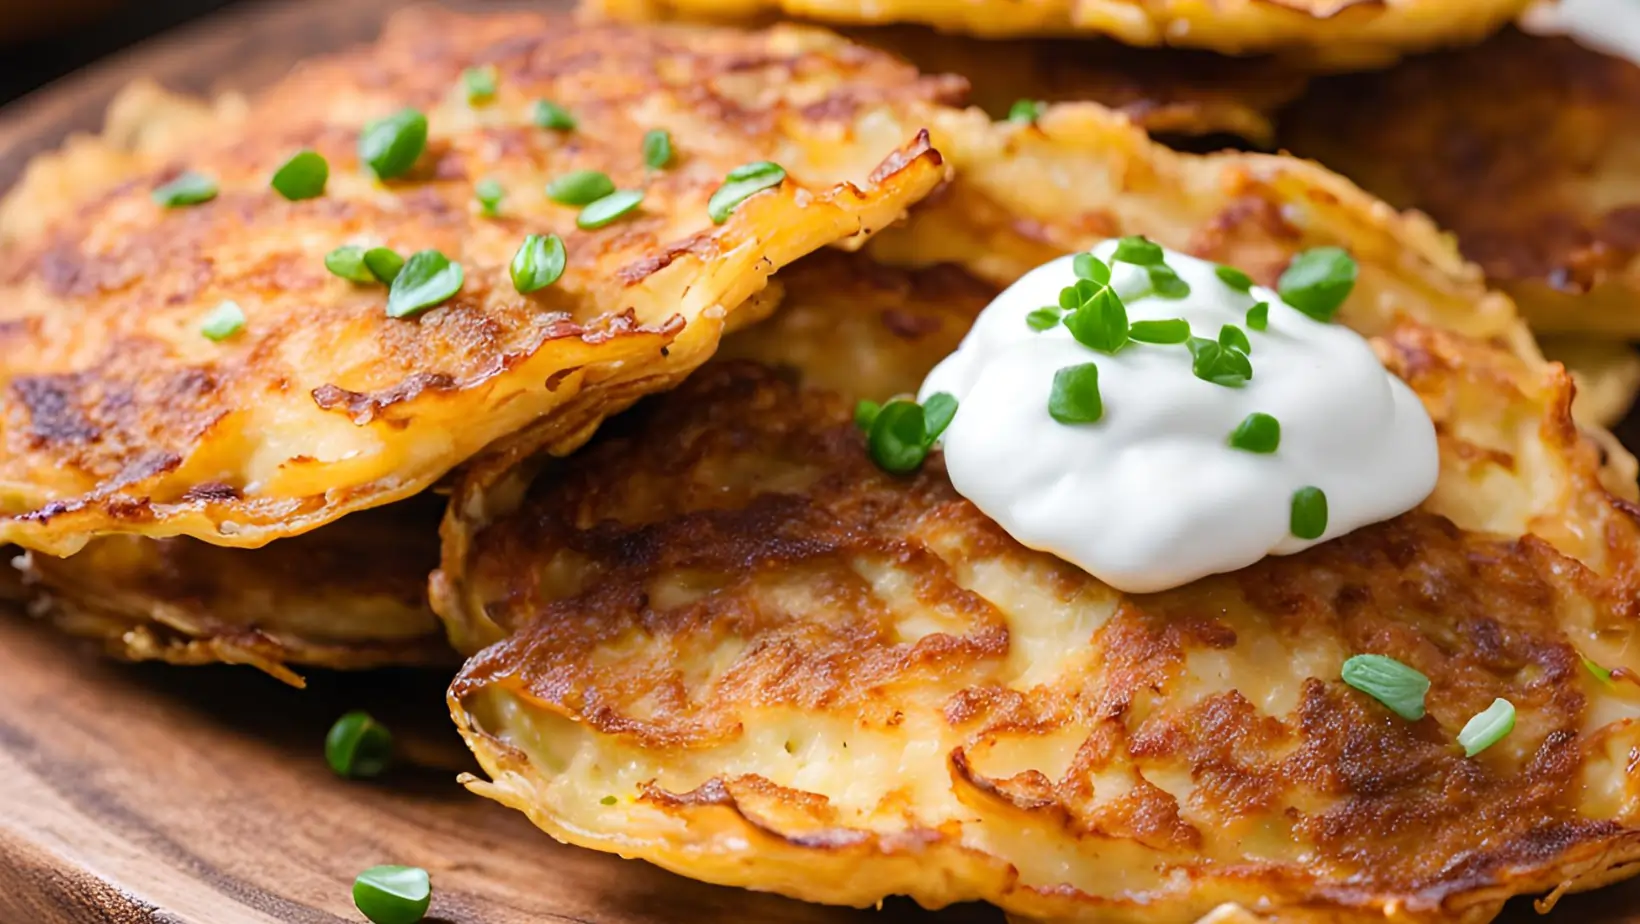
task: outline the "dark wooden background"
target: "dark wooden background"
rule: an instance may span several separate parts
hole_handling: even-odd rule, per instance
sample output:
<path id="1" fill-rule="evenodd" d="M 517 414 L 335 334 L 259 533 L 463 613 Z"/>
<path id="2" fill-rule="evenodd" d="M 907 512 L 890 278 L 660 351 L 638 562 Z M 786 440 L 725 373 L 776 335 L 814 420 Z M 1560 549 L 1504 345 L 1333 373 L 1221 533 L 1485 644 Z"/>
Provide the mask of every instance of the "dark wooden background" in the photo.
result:
<path id="1" fill-rule="evenodd" d="M 645 924 L 734 921 L 738 924 L 1000 924 L 1000 913 L 975 906 L 930 915 L 900 900 L 877 912 L 826 908 L 691 882 L 637 862 L 559 846 L 511 811 L 468 794 L 454 782 L 458 771 L 474 769 L 444 711 L 444 676 L 423 673 L 315 674 L 307 691 L 296 691 L 246 668 L 179 668 L 111 663 L 27 619 L 0 613 L 0 924 L 200 924 L 357 922 L 348 890 L 357 871 L 384 861 L 424 866 L 434 879 L 433 924 Z M 395 0 L 258 0 L 240 3 L 124 51 L 117 48 L 205 10 L 227 6 L 225 1 L 42 0 L 64 11 L 56 35 L 16 40 L 22 22 L 0 16 L 0 100 L 99 58 L 98 62 L 0 108 L 0 190 L 11 184 L 28 158 L 59 143 L 67 131 L 94 129 L 112 93 L 135 75 L 154 76 L 172 88 L 202 93 L 255 87 L 276 78 L 295 58 L 370 38 Z M 324 732 L 341 711 L 367 707 L 395 730 L 407 760 L 380 782 L 350 784 L 332 776 L 321 757 Z M 1567 900 L 1544 924 L 1640 924 L 1640 884 Z M 111 18 L 70 20 L 78 6 L 117 7 Z M 1505 915 L 1510 924 L 1537 919 L 1523 901 Z"/>

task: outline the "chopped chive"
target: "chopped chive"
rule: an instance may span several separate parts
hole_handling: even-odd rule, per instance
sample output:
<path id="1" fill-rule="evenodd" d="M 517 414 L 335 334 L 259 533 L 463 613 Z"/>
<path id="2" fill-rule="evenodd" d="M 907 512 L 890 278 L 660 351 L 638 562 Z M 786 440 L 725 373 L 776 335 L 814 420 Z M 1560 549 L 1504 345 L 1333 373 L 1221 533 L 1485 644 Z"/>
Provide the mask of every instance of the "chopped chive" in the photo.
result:
<path id="1" fill-rule="evenodd" d="M 652 129 L 645 134 L 642 141 L 642 154 L 645 165 L 652 169 L 662 169 L 672 162 L 674 154 L 670 132 L 663 129 Z"/>
<path id="2" fill-rule="evenodd" d="M 1246 316 L 1246 324 L 1249 329 L 1257 331 L 1266 331 L 1268 324 L 1268 316 L 1269 306 L 1267 302 L 1259 302 L 1248 309 Z"/>
<path id="3" fill-rule="evenodd" d="M 1313 486 L 1306 486 L 1295 491 L 1291 498 L 1290 532 L 1299 539 L 1312 540 L 1321 537 L 1325 532 L 1328 520 L 1328 510 L 1326 496 L 1322 490 Z"/>
<path id="4" fill-rule="evenodd" d="M 1464 749 L 1466 757 L 1473 757 L 1500 741 L 1514 729 L 1516 717 L 1516 710 L 1512 703 L 1502 698 L 1496 698 L 1488 708 L 1470 719 L 1456 737 L 1458 742 Z"/>
<path id="5" fill-rule="evenodd" d="M 1232 324 L 1226 324 L 1221 327 L 1219 338 L 1220 345 L 1226 348 L 1234 347 L 1249 355 L 1252 350 L 1250 342 L 1245 332 Z"/>
<path id="6" fill-rule="evenodd" d="M 1190 328 L 1188 322 L 1182 319 L 1140 321 L 1130 324 L 1129 337 L 1136 341 L 1154 344 L 1174 344 L 1183 343 L 1190 338 Z"/>
<path id="7" fill-rule="evenodd" d="M 425 149 L 428 136 L 428 121 L 422 113 L 412 108 L 406 108 L 392 115 L 368 124 L 361 133 L 358 142 L 358 157 L 382 180 L 401 176 L 410 171 Z"/>
<path id="8" fill-rule="evenodd" d="M 355 710 L 342 715 L 327 732 L 324 748 L 326 761 L 335 774 L 345 778 L 368 778 L 377 776 L 385 770 L 392 758 L 392 734 L 365 711 Z"/>
<path id="9" fill-rule="evenodd" d="M 637 190 L 618 190 L 585 206 L 578 216 L 576 222 L 579 228 L 590 230 L 604 227 L 616 221 L 637 209 L 644 199 L 644 192 Z"/>
<path id="10" fill-rule="evenodd" d="M 355 880 L 352 890 L 353 901 L 358 910 L 373 924 L 416 924 L 424 919 L 430 905 L 431 887 L 429 874 L 423 868 L 391 865 L 378 865 L 365 870 Z"/>
<path id="11" fill-rule="evenodd" d="M 1165 255 L 1162 247 L 1142 235 L 1134 235 L 1121 238 L 1112 260 L 1142 266 L 1154 266 L 1164 264 Z"/>
<path id="12" fill-rule="evenodd" d="M 616 804 L 618 800 L 614 795 L 606 795 L 600 799 L 600 804 L 606 806 L 611 806 Z"/>
<path id="13" fill-rule="evenodd" d="M 1080 279 L 1088 280 L 1101 285 L 1109 285 L 1111 275 L 1109 266 L 1091 253 L 1076 254 L 1073 260 L 1073 272 Z"/>
<path id="14" fill-rule="evenodd" d="M 405 259 L 395 251 L 386 247 L 374 247 L 365 251 L 362 258 L 365 267 L 376 280 L 389 285 L 395 280 L 405 264 Z"/>
<path id="15" fill-rule="evenodd" d="M 464 271 L 459 263 L 451 261 L 438 251 L 429 249 L 416 252 L 407 260 L 390 287 L 386 310 L 390 318 L 406 318 L 414 316 L 447 300 L 459 292 L 464 282 Z"/>
<path id="16" fill-rule="evenodd" d="M 1010 107 L 1007 120 L 1014 123 L 1033 123 L 1040 119 L 1046 108 L 1046 102 L 1028 99 L 1018 99 Z"/>
<path id="17" fill-rule="evenodd" d="M 1031 329 L 1039 332 L 1049 330 L 1059 323 L 1063 314 L 1059 308 L 1052 306 L 1045 306 L 1027 313 L 1026 322 Z"/>
<path id="18" fill-rule="evenodd" d="M 461 78 L 466 99 L 469 105 L 476 105 L 493 99 L 497 92 L 497 70 L 492 64 L 484 66 L 467 68 L 462 73 Z"/>
<path id="19" fill-rule="evenodd" d="M 289 158 L 271 177 L 270 186 L 287 200 L 296 201 L 314 198 L 323 195 L 329 176 L 328 163 L 324 157 L 311 150 L 303 150 Z"/>
<path id="20" fill-rule="evenodd" d="M 1294 308 L 1319 321 L 1329 322 L 1352 290 L 1358 277 L 1358 264 L 1345 250 L 1335 247 L 1324 247 L 1307 251 L 1294 258 L 1280 278 L 1277 288 L 1281 298 Z"/>
<path id="21" fill-rule="evenodd" d="M 1235 291 L 1243 293 L 1248 293 L 1253 285 L 1253 280 L 1245 273 L 1232 267 L 1220 265 L 1215 267 L 1215 275 L 1230 288 Z"/>
<path id="22" fill-rule="evenodd" d="M 231 300 L 224 300 L 206 315 L 201 324 L 201 335 L 214 342 L 220 342 L 234 336 L 245 328 L 246 318 L 240 306 Z"/>
<path id="23" fill-rule="evenodd" d="M 1225 347 L 1215 341 L 1192 336 L 1186 343 L 1192 355 L 1192 372 L 1199 378 L 1224 387 L 1239 388 L 1252 378 L 1252 367 L 1247 355 L 1234 347 Z"/>
<path id="24" fill-rule="evenodd" d="M 536 100 L 532 107 L 532 121 L 537 127 L 557 131 L 573 131 L 577 126 L 577 119 L 565 108 L 555 103 L 545 100 Z"/>
<path id="25" fill-rule="evenodd" d="M 546 185 L 545 192 L 548 198 L 560 204 L 584 206 L 616 192 L 615 185 L 608 175 L 598 170 L 583 169 L 569 172 L 555 178 Z"/>
<path id="26" fill-rule="evenodd" d="M 1159 296 L 1171 299 L 1187 298 L 1191 291 L 1189 284 L 1184 280 L 1170 267 L 1164 263 L 1148 267 L 1148 275 L 1153 291 Z"/>
<path id="27" fill-rule="evenodd" d="M 869 431 L 873 423 L 881 409 L 881 405 L 874 401 L 862 400 L 857 403 L 854 415 L 854 421 L 856 426 L 863 431 Z"/>
<path id="28" fill-rule="evenodd" d="M 334 249 L 324 257 L 324 265 L 332 274 L 357 283 L 369 284 L 378 281 L 365 264 L 364 259 L 366 248 L 349 245 Z"/>
<path id="29" fill-rule="evenodd" d="M 1253 412 L 1246 416 L 1232 432 L 1228 442 L 1231 447 L 1252 453 L 1265 454 L 1273 453 L 1278 449 L 1280 440 L 1280 425 L 1275 417 L 1261 412 Z"/>
<path id="30" fill-rule="evenodd" d="M 761 161 L 745 164 L 735 168 L 727 174 L 724 182 L 711 196 L 708 203 L 708 213 L 714 224 L 723 224 L 738 206 L 753 195 L 781 184 L 787 175 L 784 169 L 773 162 Z"/>
<path id="31" fill-rule="evenodd" d="M 1055 372 L 1048 404 L 1048 412 L 1055 421 L 1066 425 L 1097 422 L 1102 416 L 1103 411 L 1098 382 L 1098 366 L 1094 362 L 1060 368 Z"/>
<path id="32" fill-rule="evenodd" d="M 883 405 L 872 419 L 867 436 L 869 453 L 879 467 L 893 474 L 905 474 L 916 470 L 928 455 L 928 442 L 924 409 L 913 401 L 895 400 Z"/>
<path id="33" fill-rule="evenodd" d="M 1341 678 L 1347 684 L 1371 696 L 1401 717 L 1410 721 L 1417 721 L 1425 716 L 1425 696 L 1430 687 L 1430 680 L 1424 674 L 1390 657 L 1374 654 L 1364 654 L 1351 657 L 1342 665 Z"/>
<path id="34" fill-rule="evenodd" d="M 931 447 L 949 426 L 958 408 L 958 403 L 955 397 L 944 391 L 929 396 L 922 404 L 925 421 L 925 441 L 927 446 Z"/>
<path id="35" fill-rule="evenodd" d="M 1097 351 L 1113 354 L 1125 346 L 1129 338 L 1129 325 L 1125 307 L 1113 288 L 1103 287 L 1066 317 L 1063 322 L 1077 341 Z M 1094 283 L 1082 279 L 1076 288 L 1079 296 Z"/>
<path id="36" fill-rule="evenodd" d="M 1584 667 L 1598 681 L 1607 686 L 1615 687 L 1615 682 L 1611 671 L 1601 666 L 1585 655 L 1581 656 Z"/>
<path id="37" fill-rule="evenodd" d="M 515 254 L 510 265 L 510 273 L 514 287 L 521 295 L 534 292 L 554 283 L 562 276 L 566 263 L 566 252 L 562 240 L 556 235 L 531 234 L 527 236 Z"/>
<path id="38" fill-rule="evenodd" d="M 151 197 L 154 202 L 166 208 L 174 208 L 204 203 L 215 198 L 219 190 L 216 181 L 210 177 L 196 171 L 187 171 L 178 175 L 174 179 L 152 191 Z"/>
<path id="39" fill-rule="evenodd" d="M 474 188 L 474 195 L 483 215 L 489 217 L 496 217 L 499 213 L 499 206 L 505 195 L 505 190 L 499 182 L 492 178 L 487 178 L 479 181 Z"/>

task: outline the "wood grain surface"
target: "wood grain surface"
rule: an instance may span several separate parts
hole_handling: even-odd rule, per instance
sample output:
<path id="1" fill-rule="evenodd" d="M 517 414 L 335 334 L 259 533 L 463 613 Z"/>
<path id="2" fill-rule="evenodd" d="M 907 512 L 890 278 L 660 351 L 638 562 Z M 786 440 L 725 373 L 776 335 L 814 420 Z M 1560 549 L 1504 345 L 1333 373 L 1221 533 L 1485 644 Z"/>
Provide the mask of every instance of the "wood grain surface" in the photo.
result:
<path id="1" fill-rule="evenodd" d="M 310 689 L 298 692 L 248 669 L 113 664 L 22 616 L 0 615 L 0 924 L 200 924 L 357 922 L 349 890 L 356 872 L 384 861 L 424 866 L 435 880 L 432 924 L 736 922 L 924 924 L 1001 924 L 996 911 L 973 906 L 931 914 L 899 901 L 875 913 L 826 908 L 691 882 L 640 863 L 557 845 L 517 814 L 465 793 L 454 777 L 472 766 L 444 712 L 444 676 L 407 672 L 310 675 Z M 274 79 L 300 57 L 371 39 L 396 0 L 287 0 L 236 7 L 83 71 L 0 111 L 0 190 L 10 185 L 32 155 L 55 146 L 71 131 L 96 129 L 109 99 L 133 76 L 153 76 L 172 88 L 199 93 L 253 89 Z M 369 784 L 338 780 L 324 765 L 321 740 L 332 719 L 350 708 L 366 708 L 395 729 L 405 759 L 389 776 Z M 1639 883 L 1567 900 L 1543 919 L 1524 901 L 1504 915 L 1508 924 L 1640 924 Z M 1624 429 L 1640 437 L 1640 416 Z"/>

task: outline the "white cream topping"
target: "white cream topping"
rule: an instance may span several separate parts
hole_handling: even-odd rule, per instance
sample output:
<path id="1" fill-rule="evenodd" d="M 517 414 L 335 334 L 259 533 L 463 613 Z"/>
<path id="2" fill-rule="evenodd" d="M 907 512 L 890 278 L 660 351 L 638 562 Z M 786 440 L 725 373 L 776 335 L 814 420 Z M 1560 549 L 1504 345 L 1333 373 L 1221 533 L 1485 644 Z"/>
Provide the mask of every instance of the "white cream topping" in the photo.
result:
<path id="1" fill-rule="evenodd" d="M 1640 65 L 1640 0 L 1561 0 L 1557 3 L 1541 2 L 1528 9 L 1519 22 L 1522 30 L 1541 35 L 1566 35 L 1588 48 L 1621 58 Z"/>
<path id="2" fill-rule="evenodd" d="M 957 413 L 942 438 L 946 466 L 954 487 L 1022 544 L 1062 557 L 1123 592 L 1154 592 L 1253 564 L 1268 554 L 1288 554 L 1407 511 L 1425 499 L 1435 486 L 1439 461 L 1433 424 L 1413 391 L 1385 370 L 1365 339 L 1342 325 L 1320 322 L 1287 305 L 1270 289 L 1239 292 L 1217 277 L 1214 264 L 1166 250 L 1165 260 L 1191 288 L 1183 300 L 1147 295 L 1150 279 L 1141 267 L 1109 261 L 1118 243 L 1109 240 L 1092 251 L 1112 267 L 1111 284 L 1126 303 L 1129 322 L 1183 318 L 1197 337 L 1216 339 L 1225 323 L 1242 328 L 1251 343 L 1252 379 L 1235 389 L 1194 376 L 1191 353 L 1184 344 L 1130 343 L 1112 356 L 1080 344 L 1062 323 L 1039 333 L 1026 323 L 1030 311 L 1057 303 L 1060 290 L 1076 281 L 1070 256 L 1032 270 L 991 302 L 960 346 L 927 377 L 918 399 L 946 391 L 959 400 Z M 1095 362 L 1104 415 L 1094 423 L 1065 424 L 1049 416 L 1048 405 L 1056 369 Z M 1293 494 L 1308 485 L 1324 491 L 1329 511 L 1325 530 L 1317 540 L 1300 539 L 1290 531 Z M 1274 416 L 1281 426 L 1276 452 L 1262 455 L 1229 446 L 1230 433 L 1254 411 Z M 1245 320 L 1250 306 L 1269 303 L 1267 330 L 1251 330 Z"/>

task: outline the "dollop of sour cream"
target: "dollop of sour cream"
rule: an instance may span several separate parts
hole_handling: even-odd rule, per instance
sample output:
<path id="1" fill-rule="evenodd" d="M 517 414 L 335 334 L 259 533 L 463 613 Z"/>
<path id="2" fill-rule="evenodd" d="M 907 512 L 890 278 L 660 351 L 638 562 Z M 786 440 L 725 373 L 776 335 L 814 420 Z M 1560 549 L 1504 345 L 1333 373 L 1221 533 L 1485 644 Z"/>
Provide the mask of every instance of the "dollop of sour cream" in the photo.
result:
<path id="1" fill-rule="evenodd" d="M 1585 47 L 1627 60 L 1640 66 L 1640 3 L 1635 0 L 1559 0 L 1559 2 L 1539 2 L 1527 10 L 1520 20 L 1521 29 L 1531 33 L 1542 35 L 1566 35 Z"/>
<path id="2" fill-rule="evenodd" d="M 1111 268 L 1110 285 L 1124 300 L 1129 322 L 1184 319 L 1194 336 L 1217 340 L 1224 324 L 1236 325 L 1247 335 L 1252 377 L 1236 388 L 1196 377 L 1187 345 L 1132 342 L 1110 355 L 1080 343 L 1063 323 L 1038 331 L 1026 319 L 1036 309 L 1057 304 L 1061 290 L 1076 283 L 1072 256 L 1055 260 L 1025 275 L 988 305 L 958 349 L 929 373 L 918 400 L 944 391 L 958 398 L 957 412 L 942 436 L 945 465 L 955 488 L 1025 546 L 1058 555 L 1122 592 L 1154 592 L 1253 564 L 1267 555 L 1293 553 L 1414 508 L 1434 490 L 1439 464 L 1434 426 L 1414 392 L 1384 368 L 1365 339 L 1342 325 L 1314 320 L 1261 286 L 1242 291 L 1220 278 L 1215 264 L 1166 250 L 1164 260 L 1190 288 L 1183 299 L 1154 295 L 1147 269 L 1111 260 L 1118 242 L 1108 240 L 1092 251 Z M 1048 412 L 1056 370 L 1095 362 L 1103 416 L 1091 423 L 1062 423 Z M 1326 495 L 1326 525 L 1320 535 L 1308 540 L 1292 534 L 1294 492 L 1317 487 Z M 1279 422 L 1279 446 L 1263 454 L 1231 446 L 1231 433 L 1255 411 Z M 1259 302 L 1269 303 L 1265 330 L 1250 329 L 1247 311 Z"/>

